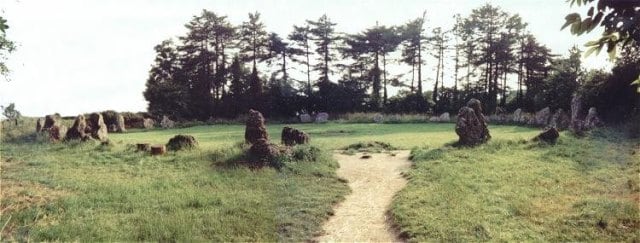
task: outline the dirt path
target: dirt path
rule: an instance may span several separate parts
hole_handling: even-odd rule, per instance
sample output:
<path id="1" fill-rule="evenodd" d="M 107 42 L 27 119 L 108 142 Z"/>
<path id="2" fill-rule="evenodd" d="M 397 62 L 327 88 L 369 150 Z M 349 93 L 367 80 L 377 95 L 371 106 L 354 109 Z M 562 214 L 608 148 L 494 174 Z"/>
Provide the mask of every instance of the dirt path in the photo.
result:
<path id="1" fill-rule="evenodd" d="M 406 180 L 401 176 L 401 172 L 408 169 L 410 165 L 409 156 L 409 151 L 394 151 L 395 156 L 384 153 L 373 153 L 369 159 L 362 159 L 362 152 L 354 155 L 346 155 L 336 152 L 334 156 L 341 166 L 337 171 L 337 175 L 348 180 L 352 193 L 346 197 L 344 201 L 335 208 L 335 214 L 323 226 L 324 234 L 315 239 L 321 242 L 396 242 L 401 241 L 390 227 L 386 213 L 394 195 L 405 186 Z"/>

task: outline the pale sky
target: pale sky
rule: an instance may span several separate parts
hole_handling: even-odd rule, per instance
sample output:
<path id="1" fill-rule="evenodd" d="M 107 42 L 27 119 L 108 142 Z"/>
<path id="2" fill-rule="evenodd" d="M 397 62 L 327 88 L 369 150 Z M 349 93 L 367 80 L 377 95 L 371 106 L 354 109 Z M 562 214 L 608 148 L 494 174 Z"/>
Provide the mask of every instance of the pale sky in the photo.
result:
<path id="1" fill-rule="evenodd" d="M 17 43 L 17 50 L 9 56 L 10 82 L 0 81 L 0 104 L 5 105 L 15 101 L 17 109 L 27 116 L 40 116 L 56 112 L 67 115 L 111 109 L 119 111 L 145 111 L 147 106 L 142 94 L 155 53 L 152 48 L 163 40 L 185 34 L 184 24 L 204 8 L 226 16 L 236 25 L 246 20 L 248 12 L 259 11 L 268 31 L 287 37 L 294 24 L 301 25 L 307 19 L 316 19 L 325 13 L 337 24 L 336 28 L 338 32 L 356 33 L 375 25 L 376 21 L 384 25 L 399 25 L 420 16 L 425 9 L 428 16 L 427 32 L 433 27 L 451 28 L 453 21 L 452 16 L 457 13 L 467 16 L 471 10 L 488 2 L 498 6 L 512 14 L 519 13 L 529 25 L 528 30 L 557 54 L 566 55 L 569 48 L 576 44 L 580 47 L 589 40 L 597 38 L 599 32 L 577 38 L 568 32 L 559 30 L 567 13 L 576 12 L 584 14 L 585 10 L 576 7 L 572 8 L 563 0 L 391 0 L 207 0 L 122 0 L 118 1 L 80 0 L 0 0 L 0 8 L 10 27 L 6 36 Z M 596 57 L 592 56 L 584 60 L 587 68 L 601 68 L 611 66 L 603 53 Z M 423 69 L 427 77 L 433 76 L 429 66 Z M 433 84 L 431 80 L 427 80 L 424 85 L 429 90 Z M 445 77 L 445 86 L 451 85 L 452 79 Z"/>

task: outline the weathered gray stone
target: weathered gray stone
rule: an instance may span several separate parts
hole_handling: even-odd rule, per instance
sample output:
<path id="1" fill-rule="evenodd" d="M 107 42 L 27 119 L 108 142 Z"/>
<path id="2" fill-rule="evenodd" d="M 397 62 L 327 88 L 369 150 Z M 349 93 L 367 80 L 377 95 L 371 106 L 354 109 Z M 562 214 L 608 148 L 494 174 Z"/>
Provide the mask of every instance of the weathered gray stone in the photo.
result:
<path id="1" fill-rule="evenodd" d="M 447 112 L 442 113 L 438 118 L 438 121 L 441 122 L 450 122 L 451 118 L 450 119 L 450 114 Z"/>
<path id="2" fill-rule="evenodd" d="M 148 118 L 144 118 L 143 121 L 142 125 L 144 129 L 150 129 L 154 128 L 155 124 L 155 121 L 152 119 Z"/>
<path id="3" fill-rule="evenodd" d="M 549 126 L 557 128 L 559 130 L 563 130 L 568 128 L 570 124 L 570 118 L 562 108 L 560 108 L 556 110 L 556 111 L 552 116 L 550 122 L 549 121 Z"/>
<path id="4" fill-rule="evenodd" d="M 117 117 L 116 128 L 116 132 L 123 133 L 121 132 L 126 132 L 125 121 L 124 116 L 120 114 L 118 114 Z"/>
<path id="5" fill-rule="evenodd" d="M 328 122 L 329 118 L 329 114 L 324 112 L 323 112 L 316 114 L 315 122 L 318 123 L 324 123 Z"/>
<path id="6" fill-rule="evenodd" d="M 459 143 L 465 145 L 474 145 L 486 142 L 491 138 L 484 115 L 483 115 L 480 101 L 476 99 L 471 99 L 467 104 L 467 106 L 463 107 L 459 110 L 455 131 L 459 137 Z"/>
<path id="7" fill-rule="evenodd" d="M 595 107 L 591 107 L 588 111 L 588 113 L 584 121 L 584 128 L 587 129 L 592 129 L 594 128 L 602 125 L 602 123 L 598 115 L 597 111 Z"/>
<path id="8" fill-rule="evenodd" d="M 306 114 L 301 114 L 299 117 L 301 123 L 308 123 L 312 122 L 312 117 L 308 114 L 304 113 Z"/>
<path id="9" fill-rule="evenodd" d="M 571 106 L 571 115 L 570 130 L 574 133 L 580 135 L 584 133 L 584 127 L 583 123 L 584 123 L 582 115 L 582 99 L 580 95 L 576 94 L 572 97 Z"/>
<path id="10" fill-rule="evenodd" d="M 172 128 L 175 126 L 175 122 L 170 119 L 165 115 L 162 119 L 160 123 L 160 126 L 165 129 Z"/>
<path id="11" fill-rule="evenodd" d="M 540 110 L 541 111 L 536 112 L 534 121 L 533 125 L 542 126 L 547 126 L 551 117 L 551 111 L 549 107 L 546 107 Z"/>
<path id="12" fill-rule="evenodd" d="M 384 120 L 384 116 L 382 114 L 378 113 L 374 115 L 373 118 L 373 119 L 375 123 L 382 123 Z"/>

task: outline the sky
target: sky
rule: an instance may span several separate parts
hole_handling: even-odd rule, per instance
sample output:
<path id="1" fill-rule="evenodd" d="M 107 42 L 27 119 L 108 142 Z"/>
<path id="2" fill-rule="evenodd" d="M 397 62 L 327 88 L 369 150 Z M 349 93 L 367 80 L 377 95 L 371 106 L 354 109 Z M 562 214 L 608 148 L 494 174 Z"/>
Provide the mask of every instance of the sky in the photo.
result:
<path id="1" fill-rule="evenodd" d="M 9 55 L 7 64 L 11 70 L 9 82 L 0 79 L 0 106 L 15 102 L 18 110 L 25 116 L 42 116 L 56 112 L 70 116 L 82 113 L 111 109 L 118 111 L 145 111 L 147 104 L 142 94 L 155 54 L 153 47 L 166 39 L 183 35 L 187 32 L 183 25 L 204 9 L 213 11 L 220 15 L 227 15 L 231 23 L 238 25 L 247 19 L 247 13 L 259 11 L 268 31 L 287 37 L 294 24 L 299 25 L 308 19 L 315 20 L 325 13 L 335 23 L 337 32 L 356 33 L 375 25 L 376 21 L 385 25 L 400 25 L 418 17 L 426 10 L 428 22 L 426 26 L 428 33 L 432 27 L 450 28 L 453 23 L 453 15 L 458 13 L 466 17 L 473 9 L 488 3 L 498 6 L 512 14 L 518 13 L 529 24 L 528 30 L 555 53 L 566 56 L 569 48 L 597 38 L 598 31 L 579 37 L 571 35 L 568 30 L 560 31 L 565 15 L 572 12 L 585 13 L 584 9 L 570 6 L 563 0 L 321 0 L 122 0 L 118 1 L 90 0 L 0 0 L 0 12 L 8 21 L 7 37 L 17 43 L 17 50 Z M 582 59 L 586 68 L 608 68 L 611 64 L 606 59 L 606 53 Z M 445 78 L 445 87 L 452 84 L 452 78 Z M 424 85 L 430 88 L 433 81 L 427 80 Z M 425 67 L 426 76 L 433 72 Z"/>

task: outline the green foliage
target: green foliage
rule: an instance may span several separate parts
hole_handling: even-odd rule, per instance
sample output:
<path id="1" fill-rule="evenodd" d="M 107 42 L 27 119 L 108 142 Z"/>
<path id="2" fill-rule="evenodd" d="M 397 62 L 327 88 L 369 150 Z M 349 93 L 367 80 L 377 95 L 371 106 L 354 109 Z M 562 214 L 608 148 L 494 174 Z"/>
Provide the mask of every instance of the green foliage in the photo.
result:
<path id="1" fill-rule="evenodd" d="M 8 54 L 9 54 L 15 50 L 15 43 L 10 40 L 6 38 L 6 31 L 9 27 L 7 24 L 7 20 L 0 15 L 0 75 L 8 80 L 8 76 L 9 70 L 5 63 L 7 59 Z"/>
<path id="2" fill-rule="evenodd" d="M 10 120 L 14 120 L 14 121 L 17 126 L 18 122 L 18 118 L 19 120 L 21 116 L 21 114 L 15 107 L 15 103 L 11 103 L 7 106 L 0 106 L 0 107 L 3 111 L 2 110 L 2 114 L 6 119 Z"/>
<path id="3" fill-rule="evenodd" d="M 571 26 L 570 30 L 572 34 L 577 35 L 590 32 L 598 26 L 602 26 L 604 28 L 601 39 L 588 42 L 584 46 L 589 48 L 585 54 L 587 56 L 594 52 L 599 53 L 605 45 L 612 61 L 616 56 L 616 48 L 628 45 L 633 46 L 640 42 L 640 32 L 638 32 L 638 26 L 640 26 L 640 19 L 637 18 L 640 16 L 640 4 L 636 1 L 618 1 L 596 0 L 571 0 L 571 5 L 577 3 L 578 6 L 584 5 L 585 6 L 592 5 L 583 20 L 580 14 L 576 13 L 568 14 L 565 18 L 565 23 L 561 29 Z"/>
<path id="4" fill-rule="evenodd" d="M 411 151 L 415 168 L 406 175 L 410 183 L 396 196 L 390 211 L 401 234 L 411 242 L 434 241 L 631 241 L 640 239 L 637 229 L 640 222 L 640 215 L 637 206 L 637 170 L 640 165 L 636 145 L 638 141 L 625 138 L 624 134 L 613 130 L 598 130 L 590 137 L 579 139 L 563 133 L 556 145 L 537 144 L 524 139 L 495 139 L 484 145 L 473 148 L 456 148 L 448 146 L 416 148 Z"/>

